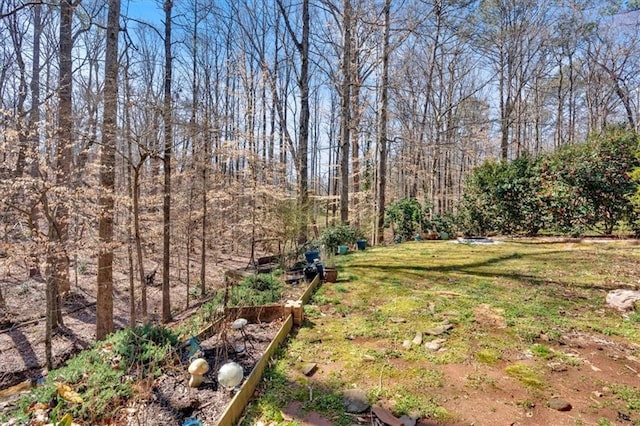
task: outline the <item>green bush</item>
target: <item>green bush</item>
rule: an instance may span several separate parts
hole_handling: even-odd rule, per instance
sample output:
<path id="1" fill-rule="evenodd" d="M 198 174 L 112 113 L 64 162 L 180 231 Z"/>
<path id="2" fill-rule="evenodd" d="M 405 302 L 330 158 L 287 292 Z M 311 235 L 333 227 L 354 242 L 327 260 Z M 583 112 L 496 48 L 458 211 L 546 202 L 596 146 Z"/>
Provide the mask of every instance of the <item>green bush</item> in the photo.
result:
<path id="1" fill-rule="evenodd" d="M 346 224 L 340 224 L 324 228 L 321 233 L 319 240 L 320 244 L 324 245 L 327 251 L 331 253 L 335 253 L 340 245 L 354 244 L 358 238 L 362 237 L 362 234 L 359 229 Z"/>
<path id="2" fill-rule="evenodd" d="M 511 162 L 499 162 L 489 161 L 476 168 L 466 181 L 464 195 L 458 207 L 458 225 L 465 234 L 480 235 L 490 232 L 535 235 L 543 228 L 577 236 L 582 235 L 587 229 L 603 229 L 605 234 L 611 234 L 615 226 L 623 220 L 630 224 L 635 231 L 639 230 L 638 209 L 634 212 L 631 201 L 638 186 L 632 179 L 634 168 L 640 167 L 640 158 L 636 154 L 638 150 L 638 135 L 621 128 L 612 128 L 601 134 L 593 136 L 584 143 L 567 146 L 553 153 L 537 159 L 526 155 Z"/>
<path id="3" fill-rule="evenodd" d="M 467 180 L 463 198 L 459 207 L 459 224 L 465 234 L 472 235 L 483 235 L 491 231 L 507 234 L 523 233 L 529 235 L 536 235 L 545 224 L 546 218 L 543 201 L 538 192 L 540 185 L 540 177 L 538 161 L 529 156 L 525 155 L 510 163 L 489 161 L 476 168 Z"/>
<path id="4" fill-rule="evenodd" d="M 278 274 L 259 274 L 245 278 L 236 286 L 232 288 L 229 301 L 229 306 L 252 306 L 263 305 L 277 302 L 282 299 L 284 290 L 284 285 Z"/>
<path id="5" fill-rule="evenodd" d="M 91 424 L 99 424 L 110 421 L 121 407 L 124 400 L 134 395 L 133 385 L 136 381 L 159 375 L 162 366 L 171 365 L 176 358 L 172 356 L 178 341 L 176 335 L 164 327 L 147 325 L 147 326 L 123 330 L 113 334 L 104 341 L 96 343 L 92 349 L 81 352 L 70 360 L 64 367 L 50 372 L 44 385 L 38 387 L 19 401 L 19 410 L 12 414 L 19 423 L 28 423 L 29 410 L 26 408 L 35 402 L 49 404 L 53 401 L 56 405 L 51 414 L 53 420 L 58 420 L 66 414 L 70 414 L 74 420 L 82 420 Z M 68 387 L 82 402 L 74 402 L 61 393 L 60 387 Z"/>
<path id="6" fill-rule="evenodd" d="M 425 228 L 425 214 L 422 206 L 419 201 L 414 198 L 404 198 L 388 205 L 385 211 L 385 227 L 393 226 L 394 237 L 399 237 L 400 240 L 411 240 L 415 237 L 417 233 Z"/>

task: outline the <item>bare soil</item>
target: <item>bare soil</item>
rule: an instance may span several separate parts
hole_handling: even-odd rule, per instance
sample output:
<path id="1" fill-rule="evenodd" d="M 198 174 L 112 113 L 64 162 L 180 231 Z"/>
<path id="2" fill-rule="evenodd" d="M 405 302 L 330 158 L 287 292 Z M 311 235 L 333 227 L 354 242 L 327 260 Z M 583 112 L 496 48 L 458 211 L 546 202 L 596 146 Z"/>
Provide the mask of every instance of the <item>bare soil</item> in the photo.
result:
<path id="1" fill-rule="evenodd" d="M 5 258 L 0 265 L 0 287 L 6 303 L 6 309 L 0 309 L 0 391 L 28 380 L 36 381 L 46 374 L 45 343 L 45 284 L 43 280 L 26 278 L 27 272 L 19 263 Z M 95 341 L 96 309 L 96 275 L 95 264 L 91 261 L 81 261 L 81 272 L 77 274 L 74 265 L 70 270 L 71 292 L 64 297 L 62 310 L 64 326 L 55 332 L 51 342 L 55 368 L 61 366 L 76 353 L 91 346 Z M 172 264 L 171 287 L 171 307 L 176 321 L 183 320 L 194 312 L 194 308 L 206 301 L 197 299 L 196 279 L 191 279 L 190 309 L 187 308 L 186 270 Z M 129 275 L 125 265 L 114 266 L 114 322 L 117 330 L 130 325 Z M 224 275 L 226 271 L 246 267 L 250 259 L 234 254 L 225 256 L 217 256 L 216 261 L 207 265 L 207 294 L 211 293 L 224 287 Z M 160 320 L 162 291 L 159 285 L 162 281 L 161 270 L 156 262 L 146 266 L 147 271 L 158 268 L 153 285 L 147 286 L 148 311 L 151 321 L 156 322 Z M 136 279 L 137 317 L 140 324 L 139 284 Z M 199 273 L 199 263 L 192 262 L 191 273 Z M 289 286 L 290 292 L 297 293 L 300 289 Z"/>
<path id="2" fill-rule="evenodd" d="M 245 378 L 249 375 L 262 356 L 282 325 L 282 320 L 269 323 L 249 324 L 245 327 L 245 336 L 235 331 L 228 334 L 218 334 L 201 342 L 202 356 L 209 364 L 210 370 L 204 377 L 204 382 L 197 388 L 189 388 L 188 381 L 190 376 L 187 371 L 189 360 L 184 358 L 181 365 L 165 373 L 151 383 L 141 394 L 142 398 L 132 402 L 123 412 L 123 417 L 118 420 L 118 424 L 135 426 L 142 425 L 153 425 L 180 426 L 190 417 L 196 418 L 204 424 L 215 425 L 235 394 L 235 390 L 228 390 L 218 385 L 216 377 L 219 367 L 227 362 L 234 361 L 243 367 Z"/>

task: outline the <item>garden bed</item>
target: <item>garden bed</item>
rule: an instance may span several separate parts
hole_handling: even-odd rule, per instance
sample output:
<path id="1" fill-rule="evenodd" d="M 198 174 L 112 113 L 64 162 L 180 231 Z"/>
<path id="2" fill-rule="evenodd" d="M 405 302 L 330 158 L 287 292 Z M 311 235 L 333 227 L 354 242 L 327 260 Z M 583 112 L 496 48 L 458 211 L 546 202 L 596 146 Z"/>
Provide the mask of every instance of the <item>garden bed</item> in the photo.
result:
<path id="1" fill-rule="evenodd" d="M 217 322 L 202 330 L 197 337 L 201 351 L 198 355 L 206 360 L 210 367 L 209 373 L 205 374 L 203 384 L 197 388 L 189 388 L 188 356 L 183 354 L 180 366 L 166 372 L 147 386 L 143 393 L 146 398 L 134 402 L 124 410 L 122 424 L 133 425 L 145 424 L 182 425 L 190 418 L 197 424 L 215 424 L 223 426 L 235 424 L 252 396 L 257 385 L 269 360 L 278 347 L 290 332 L 294 323 L 299 324 L 301 320 L 302 304 L 309 299 L 310 295 L 319 283 L 317 276 L 306 288 L 299 301 L 282 304 L 234 308 L 228 308 L 226 312 L 227 322 Z M 235 362 L 242 366 L 245 377 L 239 389 L 231 392 L 218 385 L 217 374 L 220 366 L 229 361 Z M 249 322 L 244 328 L 242 333 L 228 326 L 230 321 L 239 318 L 245 318 Z"/>
<path id="2" fill-rule="evenodd" d="M 262 374 L 266 362 L 291 329 L 293 319 L 289 317 L 284 320 L 280 319 L 270 322 L 246 325 L 246 338 L 239 333 L 217 334 L 204 340 L 200 344 L 202 356 L 210 366 L 210 370 L 204 377 L 204 382 L 197 388 L 189 388 L 188 360 L 183 360 L 181 366 L 166 372 L 151 383 L 145 393 L 147 398 L 133 403 L 124 410 L 124 418 L 121 423 L 128 425 L 151 424 L 161 424 L 166 426 L 183 425 L 189 417 L 208 425 L 216 424 L 225 425 L 234 424 L 244 408 Z M 216 377 L 219 367 L 229 361 L 233 361 L 242 366 L 245 376 L 242 386 L 238 392 L 227 390 L 218 385 Z"/>

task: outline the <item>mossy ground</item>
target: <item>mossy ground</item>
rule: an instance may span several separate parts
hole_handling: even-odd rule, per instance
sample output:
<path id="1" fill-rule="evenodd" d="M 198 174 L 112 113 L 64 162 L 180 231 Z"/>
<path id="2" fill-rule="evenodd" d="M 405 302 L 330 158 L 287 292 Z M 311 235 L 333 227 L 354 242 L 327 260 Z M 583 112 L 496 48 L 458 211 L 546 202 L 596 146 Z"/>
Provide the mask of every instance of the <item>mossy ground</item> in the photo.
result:
<path id="1" fill-rule="evenodd" d="M 338 283 L 321 286 L 305 310 L 306 320 L 282 351 L 262 383 L 259 397 L 250 405 L 244 424 L 302 424 L 305 420 L 287 414 L 287 406 L 297 400 L 303 413 L 318 413 L 334 424 L 354 424 L 354 416 L 344 414 L 340 396 L 345 389 L 357 387 L 365 390 L 371 402 L 392 410 L 397 415 L 408 414 L 448 424 L 497 424 L 503 421 L 520 421 L 524 424 L 595 424 L 603 419 L 615 422 L 618 411 L 631 418 L 632 424 L 640 425 L 640 399 L 632 384 L 640 382 L 640 319 L 637 313 L 625 317 L 605 306 L 605 295 L 610 289 L 638 286 L 640 247 L 636 241 L 583 242 L 517 240 L 488 245 L 468 245 L 447 241 L 425 241 L 375 248 L 339 257 L 340 277 Z M 546 400 L 557 395 L 569 400 L 575 408 L 567 414 L 546 409 Z M 418 343 L 405 347 L 420 331 L 425 341 L 444 339 L 440 350 L 433 351 Z M 318 363 L 318 371 L 310 378 L 300 372 L 307 363 Z M 444 325 L 452 327 L 436 337 L 426 333 Z"/>

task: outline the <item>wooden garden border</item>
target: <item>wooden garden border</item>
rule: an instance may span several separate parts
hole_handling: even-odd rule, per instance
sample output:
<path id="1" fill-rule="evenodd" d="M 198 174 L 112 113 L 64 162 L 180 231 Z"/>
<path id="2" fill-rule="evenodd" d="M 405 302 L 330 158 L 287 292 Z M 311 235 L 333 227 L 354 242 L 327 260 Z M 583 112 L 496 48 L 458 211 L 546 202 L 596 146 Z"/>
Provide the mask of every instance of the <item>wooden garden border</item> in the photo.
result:
<path id="1" fill-rule="evenodd" d="M 292 304 L 290 300 L 286 305 L 270 305 L 227 309 L 226 318 L 237 318 L 241 316 L 248 319 L 270 321 L 280 318 L 286 317 L 286 319 L 278 332 L 267 348 L 262 356 L 240 388 L 229 403 L 216 424 L 220 426 L 233 426 L 241 416 L 251 399 L 269 361 L 278 348 L 290 333 L 294 325 L 294 318 L 296 313 L 287 308 Z M 298 302 L 303 306 L 308 302 L 311 296 L 320 283 L 320 276 L 316 275 Z M 295 318 L 296 326 L 303 319 L 302 316 Z M 219 321 L 206 328 L 210 333 L 211 328 L 217 325 Z"/>

